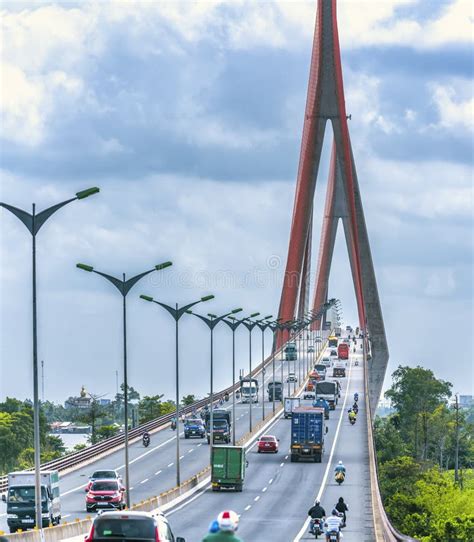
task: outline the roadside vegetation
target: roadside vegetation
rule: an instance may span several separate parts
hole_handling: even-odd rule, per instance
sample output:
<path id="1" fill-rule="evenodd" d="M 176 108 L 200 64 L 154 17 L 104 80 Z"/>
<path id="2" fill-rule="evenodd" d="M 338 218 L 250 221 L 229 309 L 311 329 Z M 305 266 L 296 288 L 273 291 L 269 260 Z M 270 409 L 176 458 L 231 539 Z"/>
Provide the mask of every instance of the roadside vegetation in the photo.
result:
<path id="1" fill-rule="evenodd" d="M 474 538 L 474 423 L 474 408 L 462 409 L 454 403 L 449 404 L 452 385 L 436 378 L 432 371 L 419 367 L 412 368 L 399 366 L 392 376 L 392 385 L 385 395 L 392 403 L 395 412 L 386 418 L 377 418 L 375 422 L 375 439 L 378 463 L 379 481 L 385 508 L 395 527 L 401 532 L 423 542 L 471 542 Z"/>

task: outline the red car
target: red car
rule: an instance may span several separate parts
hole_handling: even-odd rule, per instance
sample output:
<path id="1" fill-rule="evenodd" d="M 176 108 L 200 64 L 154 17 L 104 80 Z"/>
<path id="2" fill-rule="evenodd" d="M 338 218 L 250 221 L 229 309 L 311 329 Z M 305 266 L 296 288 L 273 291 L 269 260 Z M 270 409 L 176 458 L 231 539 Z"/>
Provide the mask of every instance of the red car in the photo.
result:
<path id="1" fill-rule="evenodd" d="M 269 452 L 278 453 L 278 444 L 279 440 L 275 436 L 269 435 L 264 435 L 259 438 L 257 445 L 257 453 L 265 452 Z"/>
<path id="2" fill-rule="evenodd" d="M 104 480 L 97 480 L 92 483 L 89 489 L 86 489 L 86 511 L 88 512 L 99 509 L 109 508 L 123 510 L 125 507 L 124 492 L 125 490 L 117 480 L 106 479 Z"/>

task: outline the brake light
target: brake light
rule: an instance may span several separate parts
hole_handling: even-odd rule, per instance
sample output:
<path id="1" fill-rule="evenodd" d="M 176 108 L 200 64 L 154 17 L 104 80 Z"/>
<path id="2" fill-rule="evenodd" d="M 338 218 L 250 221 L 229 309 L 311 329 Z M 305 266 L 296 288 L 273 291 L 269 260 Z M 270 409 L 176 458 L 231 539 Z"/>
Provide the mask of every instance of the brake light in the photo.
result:
<path id="1" fill-rule="evenodd" d="M 91 542 L 93 541 L 94 529 L 94 525 L 92 525 L 90 530 L 89 535 L 86 536 L 84 542 Z"/>
<path id="2" fill-rule="evenodd" d="M 159 530 L 158 532 L 158 527 L 156 527 L 155 530 L 155 542 L 160 542 L 161 538 L 160 540 Z"/>

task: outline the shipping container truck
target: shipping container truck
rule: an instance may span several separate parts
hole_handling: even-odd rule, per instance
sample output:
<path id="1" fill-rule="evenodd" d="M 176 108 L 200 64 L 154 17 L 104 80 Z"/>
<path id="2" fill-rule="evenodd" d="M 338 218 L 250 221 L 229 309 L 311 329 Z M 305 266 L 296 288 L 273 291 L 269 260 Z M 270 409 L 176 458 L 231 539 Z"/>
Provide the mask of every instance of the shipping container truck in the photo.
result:
<path id="1" fill-rule="evenodd" d="M 35 512 L 35 475 L 34 471 L 9 472 L 7 479 L 8 483 L 7 494 L 2 496 L 2 499 L 6 504 L 7 523 L 12 534 L 20 529 L 25 530 L 34 528 L 36 525 Z M 42 503 L 42 527 L 46 527 L 59 524 L 61 519 L 59 476 L 58 471 L 41 471 L 40 476 Z"/>
<path id="2" fill-rule="evenodd" d="M 247 464 L 245 456 L 245 448 L 237 446 L 213 446 L 211 453 L 211 486 L 213 491 L 218 491 L 222 488 L 226 488 L 233 489 L 240 492 L 242 489 L 245 477 L 245 472 Z"/>
<path id="3" fill-rule="evenodd" d="M 324 449 L 324 438 L 328 429 L 325 425 L 324 413 L 324 409 L 311 407 L 298 407 L 293 410 L 291 425 L 291 462 L 296 462 L 302 459 L 310 459 L 314 462 L 321 462 Z"/>

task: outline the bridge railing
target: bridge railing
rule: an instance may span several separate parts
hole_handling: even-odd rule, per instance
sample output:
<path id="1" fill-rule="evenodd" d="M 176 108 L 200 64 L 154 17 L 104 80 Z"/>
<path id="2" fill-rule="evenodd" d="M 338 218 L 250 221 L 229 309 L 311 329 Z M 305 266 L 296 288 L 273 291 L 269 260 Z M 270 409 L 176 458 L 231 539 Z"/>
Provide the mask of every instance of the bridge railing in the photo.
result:
<path id="1" fill-rule="evenodd" d="M 415 539 L 401 533 L 394 527 L 384 507 L 379 484 L 377 454 L 376 456 L 375 439 L 373 429 L 373 421 L 369 405 L 370 401 L 368 391 L 368 371 L 366 350 L 364 348 L 364 355 L 365 393 L 367 420 L 368 440 L 370 482 L 374 529 L 377 542 L 419 542 Z"/>

